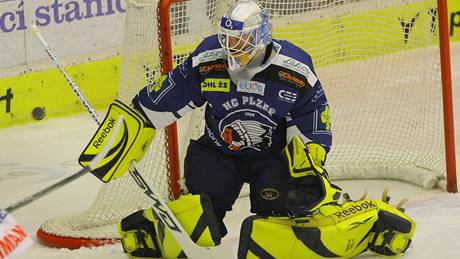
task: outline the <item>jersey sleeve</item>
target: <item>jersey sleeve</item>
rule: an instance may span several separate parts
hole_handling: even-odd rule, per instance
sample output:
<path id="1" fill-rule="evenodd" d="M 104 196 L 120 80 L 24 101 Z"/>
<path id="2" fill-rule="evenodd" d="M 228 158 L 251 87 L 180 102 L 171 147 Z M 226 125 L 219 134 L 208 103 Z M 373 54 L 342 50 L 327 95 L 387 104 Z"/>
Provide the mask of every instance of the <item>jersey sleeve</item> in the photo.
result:
<path id="1" fill-rule="evenodd" d="M 183 63 L 179 65 L 172 71 L 167 74 L 160 77 L 152 84 L 146 86 L 134 97 L 133 104 L 136 108 L 141 109 L 156 129 L 165 127 L 182 117 L 188 112 L 193 110 L 197 107 L 202 106 L 205 102 L 199 87 L 199 77 L 192 67 L 192 57 L 200 51 L 198 47 Z"/>
<path id="2" fill-rule="evenodd" d="M 286 131 L 287 144 L 296 134 L 305 142 L 303 143 L 314 142 L 320 144 L 329 152 L 332 141 L 331 122 L 330 115 L 330 111 L 326 96 L 319 80 L 316 79 L 313 89 L 307 94 L 302 94 L 301 96 L 296 102 L 290 111 L 286 116 Z"/>

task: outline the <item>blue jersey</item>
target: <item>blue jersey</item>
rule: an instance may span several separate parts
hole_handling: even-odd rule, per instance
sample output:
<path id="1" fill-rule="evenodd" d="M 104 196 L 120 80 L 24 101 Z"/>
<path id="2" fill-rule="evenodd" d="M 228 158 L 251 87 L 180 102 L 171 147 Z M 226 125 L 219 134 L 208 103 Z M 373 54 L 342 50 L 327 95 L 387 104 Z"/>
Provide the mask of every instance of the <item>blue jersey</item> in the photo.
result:
<path id="1" fill-rule="evenodd" d="M 221 152 L 236 156 L 257 154 L 273 146 L 289 142 L 294 135 L 300 136 L 305 143 L 312 142 L 319 143 L 329 150 L 332 138 L 328 103 L 322 87 L 313 68 L 311 57 L 303 50 L 286 41 L 274 40 L 272 47 L 276 54 L 266 59 L 255 74 L 248 80 L 238 80 L 231 76 L 226 68 L 226 59 L 216 35 L 206 38 L 186 60 L 172 71 L 158 79 L 154 84 L 147 86 L 138 93 L 138 104 L 156 128 L 163 128 L 198 107 L 206 105 L 205 117 L 206 125 L 203 138 L 207 138 Z"/>

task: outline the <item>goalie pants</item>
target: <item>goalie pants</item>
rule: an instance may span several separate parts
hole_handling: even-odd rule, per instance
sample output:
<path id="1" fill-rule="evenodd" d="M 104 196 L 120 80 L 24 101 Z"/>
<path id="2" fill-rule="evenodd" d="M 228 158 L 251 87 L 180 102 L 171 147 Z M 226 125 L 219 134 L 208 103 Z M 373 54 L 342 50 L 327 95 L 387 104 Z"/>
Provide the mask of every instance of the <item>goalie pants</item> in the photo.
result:
<path id="1" fill-rule="evenodd" d="M 221 225 L 222 234 L 225 235 L 227 232 L 222 221 L 227 211 L 230 211 L 241 190 L 243 183 L 249 183 L 250 189 L 251 212 L 260 215 L 265 216 L 272 215 L 283 216 L 287 215 L 287 210 L 285 202 L 286 193 L 289 189 L 290 181 L 289 174 L 287 166 L 280 156 L 281 151 L 285 144 L 273 148 L 261 155 L 249 157 L 238 157 L 226 155 L 221 153 L 212 147 L 213 143 L 209 143 L 202 138 L 196 141 L 192 140 L 188 148 L 184 166 L 185 183 L 189 191 L 193 194 L 198 194 L 205 193 L 210 197 L 217 217 Z"/>

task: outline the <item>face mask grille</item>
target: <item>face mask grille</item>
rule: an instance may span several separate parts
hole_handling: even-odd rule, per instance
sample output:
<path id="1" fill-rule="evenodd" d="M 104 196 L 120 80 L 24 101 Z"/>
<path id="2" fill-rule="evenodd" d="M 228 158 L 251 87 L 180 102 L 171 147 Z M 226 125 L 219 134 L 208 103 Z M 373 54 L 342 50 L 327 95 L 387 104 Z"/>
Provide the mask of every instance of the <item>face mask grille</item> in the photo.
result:
<path id="1" fill-rule="evenodd" d="M 258 32 L 256 28 L 249 29 L 245 30 L 232 30 L 232 28 L 228 26 L 222 25 L 218 36 L 219 42 L 227 57 L 229 62 L 229 69 L 234 70 L 241 68 L 248 64 L 252 57 L 256 48 L 256 41 Z M 222 24 L 230 19 L 225 18 L 225 16 L 222 20 Z"/>

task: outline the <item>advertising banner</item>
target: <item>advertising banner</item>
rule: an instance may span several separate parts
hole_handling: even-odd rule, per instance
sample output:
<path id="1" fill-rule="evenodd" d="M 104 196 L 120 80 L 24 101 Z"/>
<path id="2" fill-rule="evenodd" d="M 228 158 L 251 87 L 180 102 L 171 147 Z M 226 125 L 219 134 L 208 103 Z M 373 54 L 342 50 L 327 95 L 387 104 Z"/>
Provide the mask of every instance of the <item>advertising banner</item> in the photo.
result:
<path id="1" fill-rule="evenodd" d="M 460 0 L 449 0 L 448 3 L 448 14 L 449 24 L 450 38 L 451 42 L 458 41 L 460 41 Z"/>
<path id="2" fill-rule="evenodd" d="M 29 30 L 32 24 L 36 24 L 51 46 L 62 56 L 71 56 L 86 53 L 90 53 L 121 46 L 124 26 L 125 0 L 37 0 L 33 1 L 19 0 L 0 0 L 0 41 L 2 50 L 0 54 L 0 70 L 34 62 L 46 58 L 42 47 Z"/>

